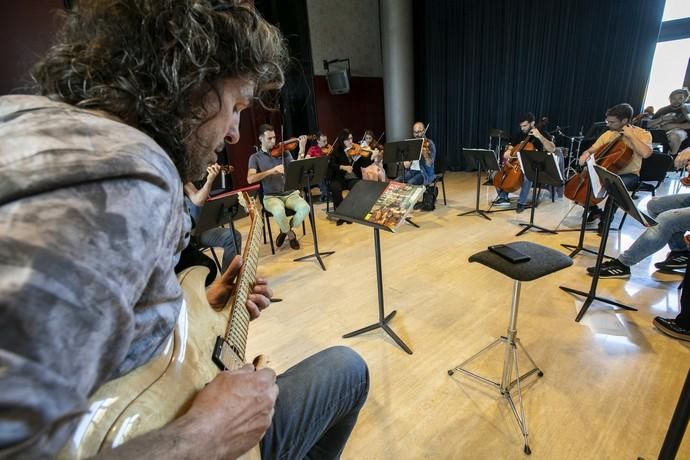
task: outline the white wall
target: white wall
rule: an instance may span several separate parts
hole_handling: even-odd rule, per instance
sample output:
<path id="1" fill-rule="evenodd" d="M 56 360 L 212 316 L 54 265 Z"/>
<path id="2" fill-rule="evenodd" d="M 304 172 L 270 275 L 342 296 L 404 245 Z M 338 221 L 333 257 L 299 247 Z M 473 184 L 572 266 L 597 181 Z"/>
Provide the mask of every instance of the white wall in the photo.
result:
<path id="1" fill-rule="evenodd" d="M 323 60 L 341 59 L 349 58 L 352 76 L 382 77 L 383 73 L 382 66 L 378 0 L 307 0 L 314 75 L 325 75 Z"/>

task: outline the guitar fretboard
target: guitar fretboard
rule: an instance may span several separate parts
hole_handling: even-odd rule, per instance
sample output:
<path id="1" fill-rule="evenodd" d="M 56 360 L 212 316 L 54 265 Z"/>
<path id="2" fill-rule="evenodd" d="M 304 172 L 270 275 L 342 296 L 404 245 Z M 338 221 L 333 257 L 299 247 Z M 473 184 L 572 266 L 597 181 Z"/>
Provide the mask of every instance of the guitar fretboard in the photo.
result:
<path id="1" fill-rule="evenodd" d="M 255 204 L 256 212 L 250 214 L 252 221 L 247 245 L 243 254 L 243 264 L 236 285 L 236 290 L 232 302 L 232 308 L 230 318 L 226 332 L 225 340 L 241 360 L 244 362 L 250 317 L 245 305 L 248 297 L 252 290 L 256 278 L 263 225 L 260 204 Z"/>

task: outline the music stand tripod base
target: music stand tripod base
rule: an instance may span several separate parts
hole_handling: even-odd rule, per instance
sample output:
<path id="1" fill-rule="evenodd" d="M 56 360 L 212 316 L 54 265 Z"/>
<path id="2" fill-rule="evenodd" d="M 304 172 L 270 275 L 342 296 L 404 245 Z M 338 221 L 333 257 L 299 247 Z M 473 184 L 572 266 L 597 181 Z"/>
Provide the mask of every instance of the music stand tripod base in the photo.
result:
<path id="1" fill-rule="evenodd" d="M 313 245 L 314 253 L 294 259 L 294 263 L 308 260 L 315 257 L 324 272 L 326 268 L 322 258 L 335 253 L 335 251 L 319 251 L 318 241 L 311 190 L 312 182 L 317 183 L 321 181 L 325 176 L 327 165 L 327 160 L 324 156 L 320 158 L 311 158 L 293 161 L 288 164 L 285 181 L 288 188 L 293 189 L 297 189 L 306 187 L 309 207 L 310 209 L 309 218 L 313 239 Z"/>
<path id="2" fill-rule="evenodd" d="M 385 316 L 384 309 L 384 301 L 382 281 L 381 251 L 380 246 L 380 237 L 378 228 L 374 228 L 375 255 L 377 279 L 378 307 L 379 318 L 377 322 L 341 336 L 344 338 L 351 338 L 376 329 L 381 328 L 385 332 L 408 354 L 413 354 L 412 350 L 406 345 L 390 327 L 388 324 L 396 314 L 395 310 Z"/>
<path id="3" fill-rule="evenodd" d="M 477 166 L 476 190 L 475 209 L 457 215 L 462 216 L 476 215 L 484 218 L 487 220 L 493 220 L 486 214 L 490 211 L 481 210 L 479 206 L 480 201 L 481 177 L 482 169 L 489 170 L 492 168 L 498 169 L 498 164 L 495 157 L 495 153 L 491 150 L 477 149 L 463 149 L 463 153 L 470 159 L 474 160 Z"/>

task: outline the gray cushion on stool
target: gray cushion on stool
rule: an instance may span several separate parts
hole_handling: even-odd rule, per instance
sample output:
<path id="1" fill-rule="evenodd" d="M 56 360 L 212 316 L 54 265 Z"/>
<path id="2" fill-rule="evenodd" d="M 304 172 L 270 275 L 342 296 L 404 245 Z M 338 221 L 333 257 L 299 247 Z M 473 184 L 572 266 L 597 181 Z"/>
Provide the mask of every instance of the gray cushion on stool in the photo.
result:
<path id="1" fill-rule="evenodd" d="M 529 242 L 514 242 L 506 245 L 530 257 L 530 261 L 519 263 L 512 263 L 506 259 L 488 250 L 482 251 L 469 257 L 469 261 L 480 263 L 518 281 L 531 281 L 562 269 L 571 266 L 573 262 L 571 258 L 556 250 L 543 246 Z"/>

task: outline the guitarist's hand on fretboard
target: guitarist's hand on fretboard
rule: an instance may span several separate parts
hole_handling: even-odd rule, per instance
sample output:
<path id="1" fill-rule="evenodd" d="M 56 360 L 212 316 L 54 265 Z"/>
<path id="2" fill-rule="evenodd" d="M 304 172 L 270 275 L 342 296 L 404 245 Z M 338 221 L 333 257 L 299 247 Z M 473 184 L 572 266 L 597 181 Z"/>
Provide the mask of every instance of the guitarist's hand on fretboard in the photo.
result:
<path id="1" fill-rule="evenodd" d="M 236 280 L 242 265 L 242 260 L 241 256 L 236 256 L 221 277 L 213 282 L 207 290 L 207 299 L 212 308 L 219 310 L 223 309 L 234 292 Z M 250 315 L 251 319 L 255 319 L 259 316 L 261 311 L 270 305 L 273 294 L 266 278 L 257 277 L 253 287 L 252 292 L 248 297 L 245 305 Z"/>

